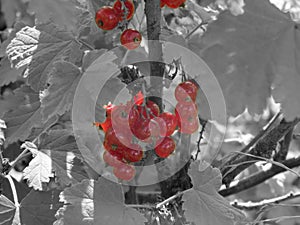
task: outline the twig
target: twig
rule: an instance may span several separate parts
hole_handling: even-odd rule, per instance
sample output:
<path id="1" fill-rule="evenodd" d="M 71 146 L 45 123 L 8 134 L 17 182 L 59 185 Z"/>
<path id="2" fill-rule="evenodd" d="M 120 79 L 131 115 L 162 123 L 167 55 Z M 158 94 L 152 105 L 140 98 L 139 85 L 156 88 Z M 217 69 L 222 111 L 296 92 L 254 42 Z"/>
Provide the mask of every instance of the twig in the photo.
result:
<path id="1" fill-rule="evenodd" d="M 292 192 L 285 195 L 278 197 L 265 200 L 257 202 L 241 202 L 235 201 L 231 203 L 231 205 L 239 209 L 244 210 L 258 210 L 262 207 L 269 205 L 276 205 L 282 202 L 292 199 L 299 198 L 300 196 L 300 192 L 298 193 L 292 193 Z"/>
<path id="2" fill-rule="evenodd" d="M 9 180 L 7 181 L 9 181 L 13 196 L 15 206 L 18 207 L 19 207 L 20 203 L 19 205 L 18 197 L 15 185 L 13 180 L 11 176 L 9 175 L 4 176 Z"/>
<path id="3" fill-rule="evenodd" d="M 300 178 L 300 174 L 298 172 L 294 171 L 283 164 L 279 162 L 277 162 L 267 158 L 253 155 L 247 153 L 237 152 L 236 153 L 245 155 L 251 157 L 256 158 L 262 161 L 264 161 L 268 163 L 270 163 L 279 167 L 281 167 L 286 170 L 292 173 L 293 173 Z M 246 162 L 249 163 L 249 161 Z"/>
<path id="4" fill-rule="evenodd" d="M 275 161 L 280 161 L 278 162 L 285 160 L 288 153 L 288 152 L 293 135 L 293 133 L 294 129 L 291 129 L 285 136 L 283 140 L 278 144 L 280 144 L 280 148 L 278 152 L 273 157 Z"/>
<path id="5" fill-rule="evenodd" d="M 162 202 L 157 204 L 155 207 L 158 208 L 160 208 L 170 202 L 174 200 L 178 197 L 189 191 L 191 189 L 189 189 L 179 192 L 176 194 L 168 198 Z"/>
<path id="6" fill-rule="evenodd" d="M 270 131 L 260 140 L 258 142 L 248 153 L 234 161 L 233 163 L 237 164 L 251 160 L 254 156 L 252 155 L 266 158 L 270 158 L 273 152 L 276 148 L 278 141 L 288 133 L 300 120 L 299 118 L 298 118 L 293 121 L 289 122 L 287 122 L 283 119 L 278 126 L 277 126 Z M 223 175 L 223 182 L 227 187 L 235 177 L 240 173 L 254 163 L 248 163 L 250 164 L 245 164 L 237 167 L 235 168 L 229 173 L 224 178 L 224 172 Z"/>
<path id="7" fill-rule="evenodd" d="M 247 152 L 262 138 L 277 124 L 282 115 L 282 113 L 280 112 L 273 117 L 265 127 L 265 128 L 258 133 L 241 151 L 242 152 Z M 234 161 L 238 159 L 241 156 L 237 155 L 232 155 L 229 159 L 225 160 L 220 167 L 221 172 L 223 175 L 228 172 L 228 167 L 227 169 L 225 168 L 229 165 L 232 165 Z"/>
<path id="8" fill-rule="evenodd" d="M 200 24 L 195 27 L 192 31 L 187 34 L 184 38 L 187 39 L 195 32 L 200 28 L 204 31 L 206 30 L 203 28 L 203 26 L 209 24 L 206 22 L 201 22 Z"/>
<path id="9" fill-rule="evenodd" d="M 247 225 L 265 224 L 267 224 L 269 222 L 278 222 L 286 220 L 296 219 L 300 219 L 300 216 L 279 216 L 281 217 L 277 217 L 268 219 L 260 220 L 253 222 L 247 222 Z"/>
<path id="10" fill-rule="evenodd" d="M 10 166 L 11 166 L 6 172 L 7 175 L 13 167 L 14 168 L 18 161 L 23 158 L 23 156 L 27 154 L 29 150 L 26 148 L 21 152 L 22 153 L 18 155 L 16 159 L 12 162 L 11 162 Z"/>
<path id="11" fill-rule="evenodd" d="M 80 39 L 77 39 L 77 42 L 88 48 L 90 50 L 95 50 L 95 48 L 86 42 Z"/>
<path id="12" fill-rule="evenodd" d="M 197 142 L 197 152 L 195 156 L 195 160 L 197 160 L 198 156 L 199 153 L 201 152 L 200 147 L 200 143 L 203 138 L 203 136 L 207 122 L 207 120 L 204 120 L 199 117 L 200 124 L 202 125 L 202 128 L 199 134 L 199 138 Z"/>
<path id="13" fill-rule="evenodd" d="M 248 177 L 241 180 L 235 185 L 232 186 L 225 189 L 220 190 L 219 192 L 223 197 L 238 193 L 245 190 L 255 186 L 282 172 L 283 172 L 287 171 L 282 167 L 276 166 L 278 165 L 273 165 L 271 168 L 265 171 L 260 171 Z M 283 165 L 291 169 L 292 168 L 300 166 L 300 155 L 299 157 L 286 160 L 281 162 Z"/>
<path id="14" fill-rule="evenodd" d="M 150 209 L 155 209 L 155 205 L 146 205 L 132 204 L 128 204 L 125 206 L 133 208 L 140 208 L 143 209 L 141 208 Z"/>

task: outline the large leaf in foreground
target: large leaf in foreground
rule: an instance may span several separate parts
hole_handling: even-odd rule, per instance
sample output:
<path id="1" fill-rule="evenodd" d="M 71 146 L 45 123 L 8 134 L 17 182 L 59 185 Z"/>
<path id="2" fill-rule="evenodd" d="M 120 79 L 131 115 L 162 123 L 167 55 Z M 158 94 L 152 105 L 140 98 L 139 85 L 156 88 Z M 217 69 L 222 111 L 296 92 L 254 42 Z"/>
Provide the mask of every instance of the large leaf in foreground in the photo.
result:
<path id="1" fill-rule="evenodd" d="M 80 183 L 66 189 L 60 194 L 60 200 L 64 202 L 65 206 L 60 209 L 57 214 L 58 220 L 53 224 L 58 225 L 83 225 L 87 224 L 108 225 L 112 224 L 115 225 L 143 225 L 146 220 L 144 216 L 134 209 L 131 208 L 124 205 L 124 198 L 121 186 L 103 178 L 99 178 L 99 181 L 91 180 L 84 180 Z"/>
<path id="2" fill-rule="evenodd" d="M 41 142 L 37 148 L 36 155 L 22 173 L 24 173 L 24 178 L 28 180 L 28 184 L 37 190 L 43 190 L 43 183 L 47 183 L 51 180 L 49 179 L 55 175 L 55 181 L 60 185 L 64 186 L 72 184 L 77 183 L 88 177 L 84 169 L 84 166 L 81 159 L 81 155 L 78 149 L 74 136 L 67 130 L 52 130 L 48 133 L 41 134 Z"/>
<path id="3" fill-rule="evenodd" d="M 190 41 L 190 48 L 200 54 L 210 67 L 216 76 L 221 86 L 226 99 L 227 109 L 230 115 L 236 115 L 243 112 L 247 106 L 251 113 L 261 113 L 266 106 L 266 99 L 271 95 L 271 87 L 273 76 L 270 71 L 270 64 L 271 56 L 280 48 L 278 41 L 284 37 L 287 33 L 294 32 L 295 28 L 295 23 L 290 19 L 288 14 L 284 14 L 268 1 L 256 0 L 247 0 L 244 9 L 244 14 L 239 16 L 234 16 L 228 11 L 221 13 L 216 21 L 209 25 L 207 31 L 201 40 L 195 38 Z M 295 52 L 286 52 L 288 57 L 295 57 Z M 296 92 L 283 83 L 282 84 L 289 92 Z M 297 40 L 294 39 L 289 45 L 296 46 Z M 283 76 L 293 76 L 289 70 L 290 75 Z M 201 48 L 199 50 L 199 44 L 201 44 Z M 293 102 L 292 99 L 287 101 Z"/>
<path id="4" fill-rule="evenodd" d="M 7 54 L 12 64 L 17 68 L 19 68 L 25 65 L 27 66 L 24 76 L 28 76 L 28 81 L 34 90 L 43 90 L 45 86 L 49 73 L 53 66 L 53 62 L 60 60 L 68 61 L 74 63 L 78 62 L 81 58 L 82 54 L 79 43 L 75 41 L 73 34 L 59 28 L 51 22 L 40 24 L 34 27 L 26 26 L 16 33 L 16 36 L 7 47 Z"/>
<path id="5" fill-rule="evenodd" d="M 80 78 L 81 72 L 79 68 L 73 64 L 68 62 L 62 61 L 58 61 L 53 64 L 53 68 L 49 76 L 48 82 L 47 82 L 50 86 L 46 89 L 46 93 L 42 100 L 42 113 L 45 120 L 55 115 L 63 115 L 66 111 L 70 110 L 74 96 L 75 91 Z"/>
<path id="6" fill-rule="evenodd" d="M 3 225 L 11 225 L 13 219 L 15 214 L 16 208 L 13 202 L 11 202 L 8 198 L 3 195 L 0 195 L 0 224 Z"/>
<path id="7" fill-rule="evenodd" d="M 32 190 L 22 201 L 20 204 L 20 215 L 22 224 L 46 225 L 52 225 L 55 220 L 55 214 L 59 207 L 63 206 L 59 201 L 59 195 L 60 191 L 54 190 L 46 192 L 41 192 Z"/>
<path id="8" fill-rule="evenodd" d="M 189 173 L 192 180 L 193 188 L 186 192 L 183 196 L 183 207 L 185 211 L 184 213 L 188 221 L 193 222 L 197 225 L 209 224 L 218 225 L 232 225 L 244 220 L 245 218 L 244 214 L 240 211 L 230 205 L 228 201 L 217 193 L 221 185 L 221 174 L 218 169 L 212 167 L 203 162 L 201 166 L 199 161 L 192 163 L 190 168 Z"/>

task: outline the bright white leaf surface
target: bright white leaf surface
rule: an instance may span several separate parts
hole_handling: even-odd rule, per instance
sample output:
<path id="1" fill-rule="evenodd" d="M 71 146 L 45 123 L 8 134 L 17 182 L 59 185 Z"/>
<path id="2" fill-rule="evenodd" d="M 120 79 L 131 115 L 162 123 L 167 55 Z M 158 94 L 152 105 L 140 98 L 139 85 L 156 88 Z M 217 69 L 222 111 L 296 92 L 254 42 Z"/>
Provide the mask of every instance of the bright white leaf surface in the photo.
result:
<path id="1" fill-rule="evenodd" d="M 68 130 L 52 130 L 48 133 L 41 134 L 41 142 L 38 146 L 39 150 L 36 155 L 22 173 L 24 173 L 24 179 L 27 179 L 28 184 L 36 190 L 43 190 L 43 183 L 48 183 L 51 177 L 55 177 L 56 182 L 63 186 L 79 182 L 87 177 L 86 173 L 83 167 L 81 156 L 76 143 L 75 139 L 72 135 Z"/>
<path id="2" fill-rule="evenodd" d="M 51 22 L 40 24 L 34 27 L 26 26 L 16 33 L 16 36 L 7 47 L 7 54 L 12 64 L 17 68 L 19 68 L 26 65 L 27 67 L 24 76 L 28 78 L 28 82 L 34 90 L 43 90 L 45 86 L 49 74 L 53 67 L 53 63 L 59 60 L 63 60 L 75 63 L 81 59 L 82 53 L 80 49 L 80 44 L 76 42 L 72 33 L 61 29 Z"/>

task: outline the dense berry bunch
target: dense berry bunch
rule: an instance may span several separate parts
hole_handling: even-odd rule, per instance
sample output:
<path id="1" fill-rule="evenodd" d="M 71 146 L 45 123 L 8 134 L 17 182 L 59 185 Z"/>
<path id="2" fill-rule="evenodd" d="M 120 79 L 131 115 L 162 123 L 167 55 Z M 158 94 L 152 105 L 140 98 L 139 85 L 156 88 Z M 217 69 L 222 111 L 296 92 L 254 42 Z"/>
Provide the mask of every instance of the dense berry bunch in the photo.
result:
<path id="1" fill-rule="evenodd" d="M 152 101 L 146 98 L 140 92 L 125 104 L 119 104 L 117 105 L 109 104 L 105 106 L 106 112 L 106 120 L 101 123 L 97 122 L 94 124 L 105 132 L 103 144 L 105 151 L 103 155 L 103 159 L 108 165 L 113 167 L 115 176 L 120 179 L 130 181 L 135 175 L 135 168 L 132 164 L 141 161 L 144 155 L 143 145 L 149 146 L 155 151 L 156 155 L 162 158 L 166 158 L 176 149 L 176 144 L 172 136 L 177 128 L 180 133 L 191 134 L 198 130 L 199 126 L 197 107 L 195 103 L 198 87 L 192 81 L 185 81 L 177 86 L 175 90 L 175 97 L 178 102 L 175 109 L 175 114 L 168 112 L 160 112 L 159 106 Z"/>
<path id="2" fill-rule="evenodd" d="M 129 20 L 133 17 L 135 10 L 134 4 L 132 0 L 116 0 L 113 6 L 104 6 L 99 9 L 96 13 L 95 17 L 95 21 L 98 27 L 104 30 L 111 30 L 119 26 L 122 30 L 124 26 L 122 24 L 126 23 L 127 24 Z M 120 39 L 121 44 L 125 47 L 130 50 L 137 48 L 141 44 L 142 37 L 138 30 L 131 29 L 125 29 L 122 33 Z"/>

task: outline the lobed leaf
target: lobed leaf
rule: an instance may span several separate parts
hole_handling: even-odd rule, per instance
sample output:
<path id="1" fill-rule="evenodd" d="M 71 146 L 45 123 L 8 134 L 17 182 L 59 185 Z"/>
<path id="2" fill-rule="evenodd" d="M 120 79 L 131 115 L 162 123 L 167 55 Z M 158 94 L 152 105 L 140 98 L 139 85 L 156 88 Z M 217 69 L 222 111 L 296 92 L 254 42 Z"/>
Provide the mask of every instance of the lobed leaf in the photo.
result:
<path id="1" fill-rule="evenodd" d="M 20 203 L 20 212 L 21 224 L 48 225 L 52 225 L 55 220 L 55 212 L 63 205 L 59 201 L 59 195 L 60 191 L 56 190 L 45 192 L 36 191 L 32 190 Z"/>
<path id="2" fill-rule="evenodd" d="M 76 88 L 81 76 L 81 72 L 79 68 L 73 64 L 68 62 L 62 61 L 58 61 L 53 64 L 53 68 L 49 75 L 48 83 L 49 87 L 46 89 L 45 94 L 41 101 L 41 110 L 44 119 L 48 119 L 56 115 L 63 115 L 67 111 L 71 109 L 74 96 Z"/>
<path id="3" fill-rule="evenodd" d="M 2 58 L 0 62 L 0 87 L 8 84 L 12 82 L 14 82 L 21 76 L 22 70 L 20 69 L 18 70 L 14 68 L 11 68 L 10 62 L 9 61 L 7 57 L 3 58 Z"/>
<path id="4" fill-rule="evenodd" d="M 284 57 L 294 57 L 297 50 L 297 44 L 300 39 L 284 39 L 290 33 L 298 33 L 294 23 L 290 18 L 288 14 L 285 14 L 280 11 L 268 1 L 254 0 L 248 0 L 243 8 L 244 15 L 234 16 L 228 11 L 223 12 L 219 15 L 217 20 L 209 25 L 207 31 L 201 40 L 195 37 L 190 40 L 190 48 L 202 56 L 214 73 L 222 88 L 225 98 L 229 115 L 235 116 L 243 112 L 247 107 L 250 113 L 262 113 L 266 105 L 266 100 L 271 94 L 271 88 L 274 77 L 274 71 L 279 70 L 273 65 L 274 57 L 278 61 L 278 54 L 275 53 L 283 50 L 280 46 L 280 40 L 284 40 L 296 49 L 292 52 L 285 51 Z M 294 67 L 288 71 L 280 72 L 281 76 L 287 76 L 298 82 L 298 78 L 295 77 L 296 68 Z M 295 89 L 288 86 L 283 82 L 278 84 L 284 89 L 286 89 L 285 95 L 295 93 Z M 293 99 L 286 99 L 290 104 L 294 104 Z M 287 116 L 291 119 L 292 114 L 288 112 Z M 292 109 L 295 115 L 299 110 Z M 286 103 L 282 107 L 287 108 Z M 282 79 L 287 82 L 288 79 Z"/>
<path id="5" fill-rule="evenodd" d="M 245 216 L 242 212 L 231 206 L 229 202 L 219 194 L 218 195 L 218 190 L 221 185 L 222 179 L 220 171 L 217 169 L 207 165 L 206 163 L 202 162 L 202 166 L 199 161 L 192 163 L 189 172 L 193 184 L 193 188 L 184 193 L 183 198 L 183 209 L 185 210 L 184 214 L 188 221 L 195 223 L 195 225 L 209 224 L 220 225 L 227 225 L 236 224 L 242 221 L 245 221 Z"/>
<path id="6" fill-rule="evenodd" d="M 41 141 L 38 147 L 39 150 L 26 168 L 23 172 L 24 175 L 24 179 L 27 179 L 28 185 L 36 190 L 43 190 L 43 184 L 49 182 L 51 177 L 55 177 L 55 181 L 62 186 L 64 186 L 79 182 L 87 177 L 81 158 L 75 139 L 71 133 L 67 130 L 52 130 L 48 133 L 45 133 L 40 136 Z"/>
<path id="7" fill-rule="evenodd" d="M 137 211 L 125 205 L 123 193 L 120 185 L 100 177 L 98 181 L 92 180 L 84 180 L 80 183 L 66 189 L 61 194 L 59 199 L 66 204 L 61 208 L 60 208 L 56 216 L 58 220 L 53 224 L 56 225 L 70 224 L 77 225 L 91 224 L 104 225 L 110 224 L 117 225 L 142 225 L 146 220 L 144 216 Z"/>
<path id="8" fill-rule="evenodd" d="M 42 125 L 42 119 L 41 115 L 40 108 L 39 94 L 31 89 L 29 86 L 22 86 L 15 91 L 16 102 L 14 102 L 15 104 L 9 106 L 10 110 L 5 113 L 3 119 L 7 123 L 7 128 L 5 133 L 6 135 L 6 145 L 10 144 L 19 140 L 23 141 L 29 136 L 31 131 L 34 127 Z"/>
<path id="9" fill-rule="evenodd" d="M 16 211 L 16 207 L 13 202 L 11 202 L 8 198 L 3 195 L 0 195 L 0 224 L 3 225 L 11 225 L 14 218 L 15 213 Z"/>
<path id="10" fill-rule="evenodd" d="M 34 90 L 38 91 L 44 89 L 49 74 L 52 69 L 54 61 L 63 60 L 75 63 L 81 60 L 82 52 L 80 49 L 80 45 L 74 38 L 73 34 L 67 31 L 61 29 L 51 22 L 47 22 L 33 27 L 26 26 L 16 33 L 16 36 L 7 47 L 7 54 L 11 62 L 17 69 L 23 66 L 27 66 L 27 67 L 23 76 L 28 77 L 28 82 Z"/>

